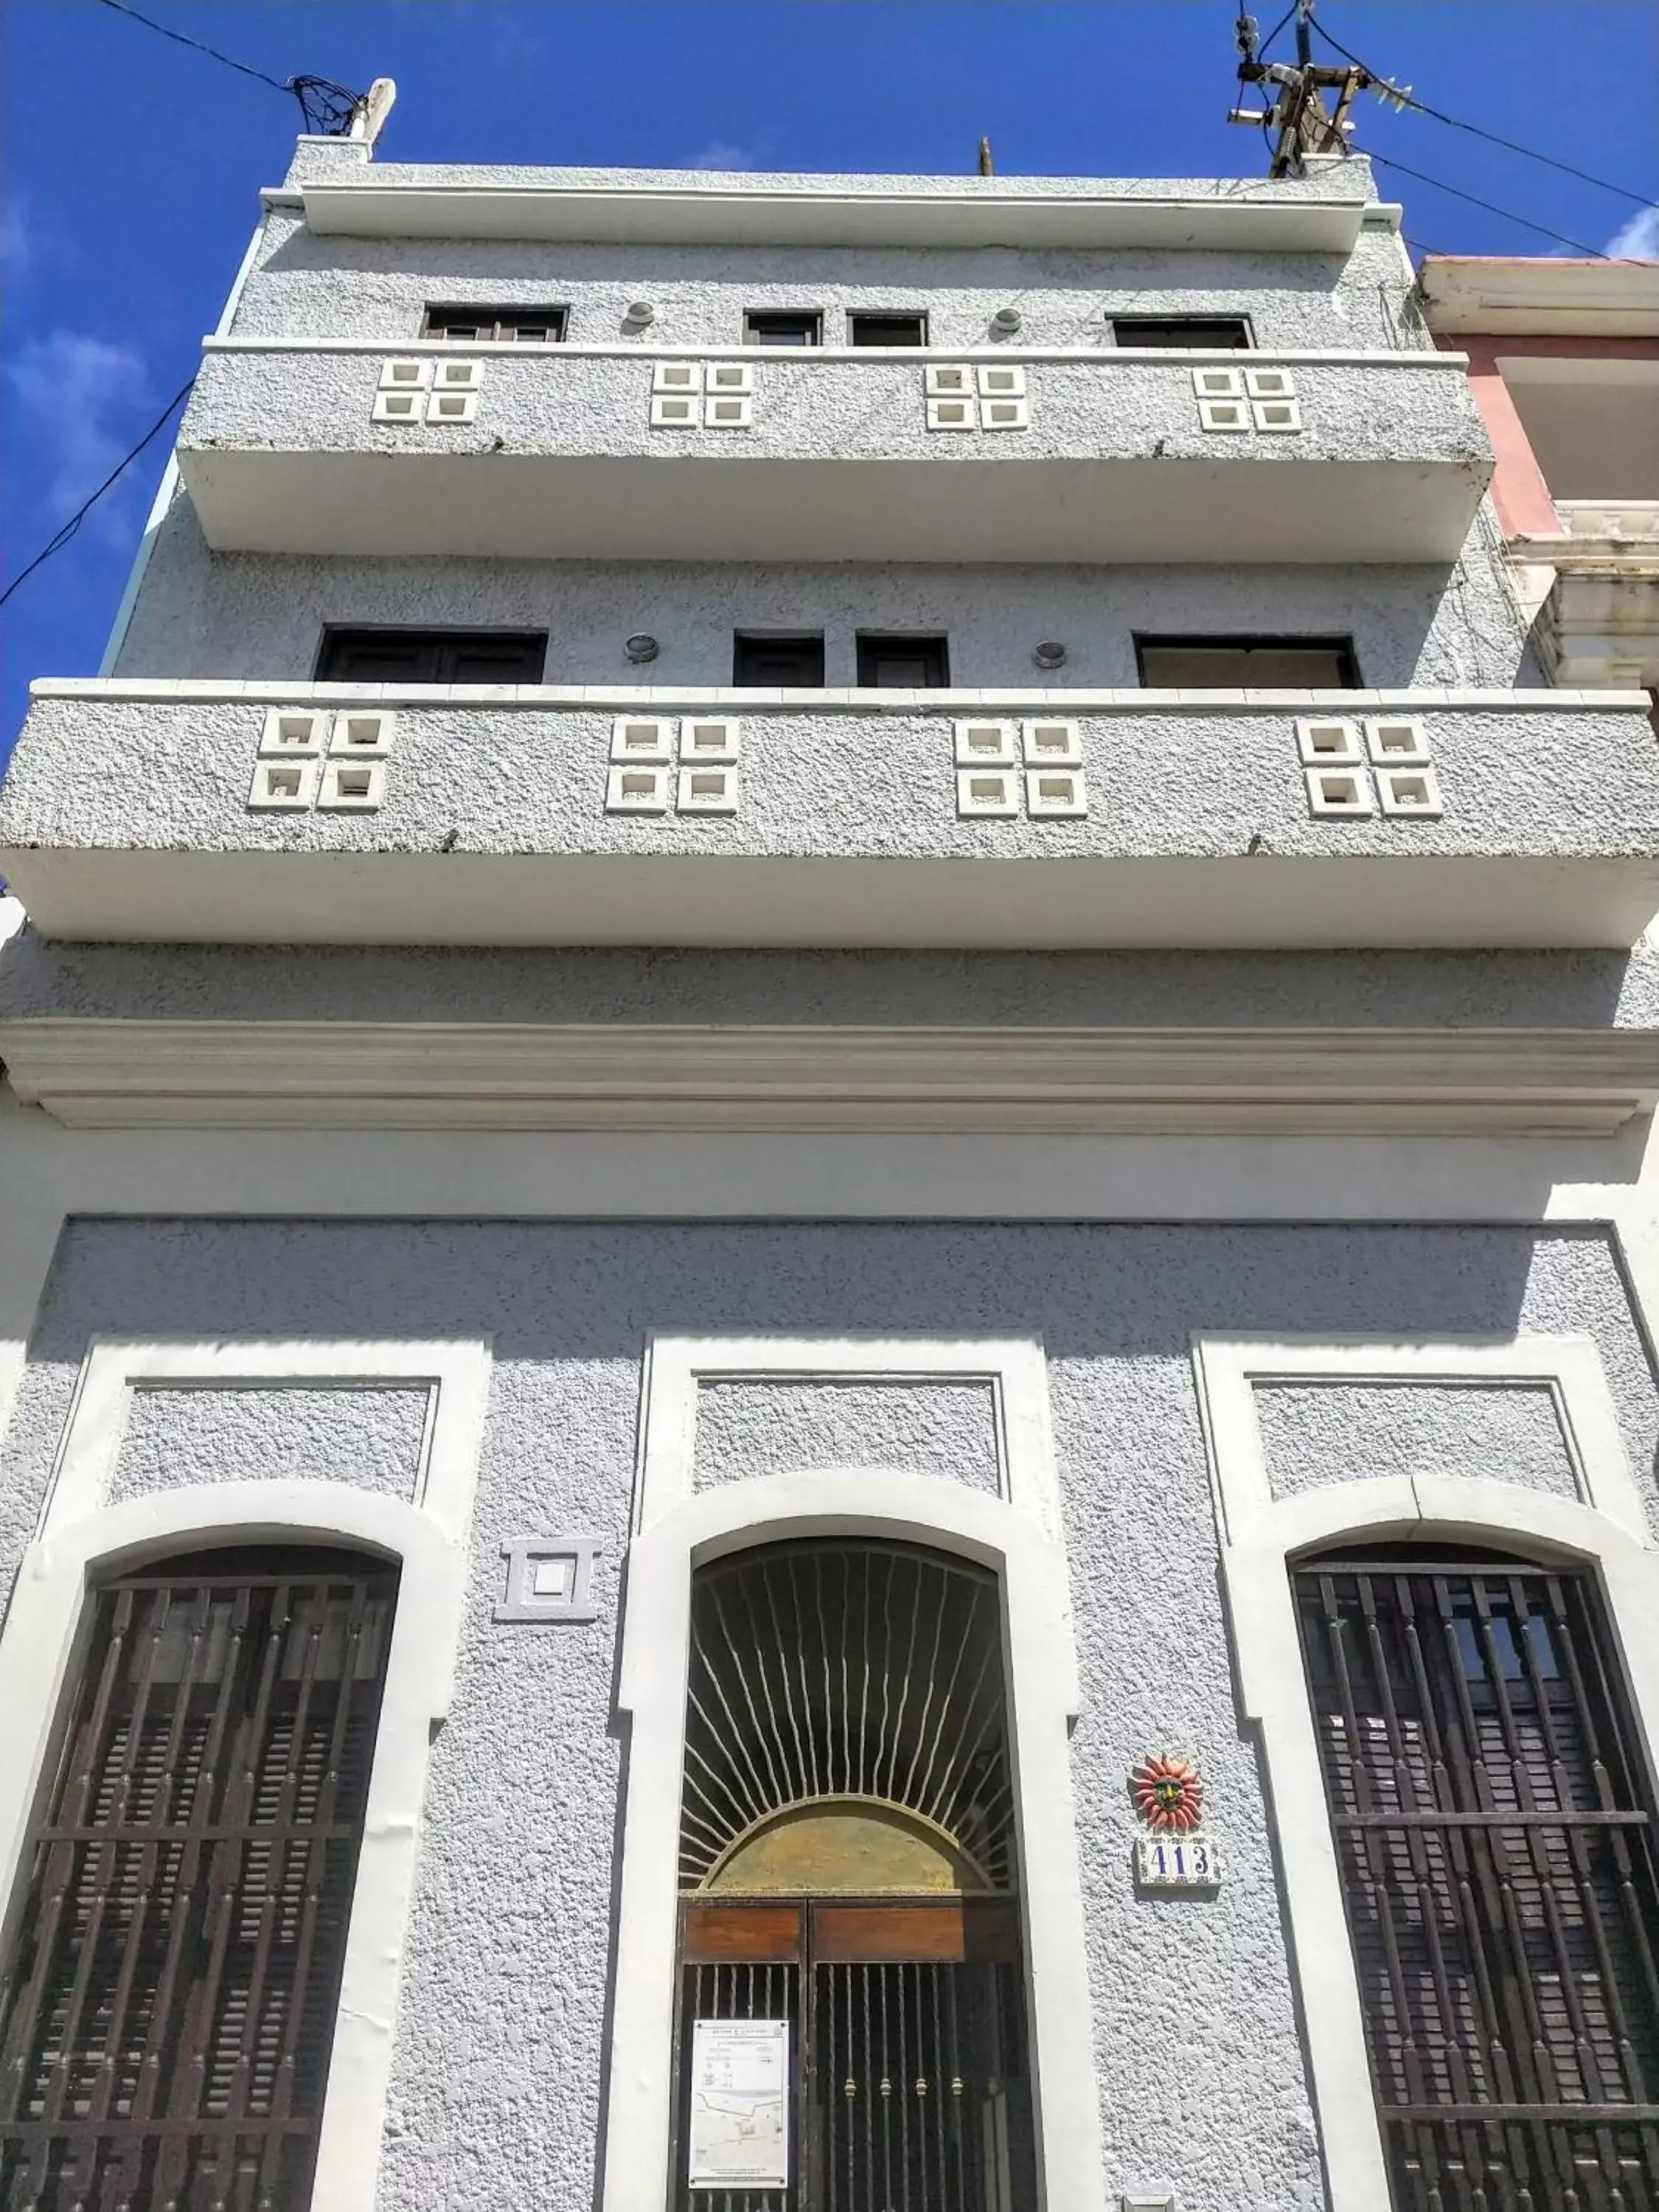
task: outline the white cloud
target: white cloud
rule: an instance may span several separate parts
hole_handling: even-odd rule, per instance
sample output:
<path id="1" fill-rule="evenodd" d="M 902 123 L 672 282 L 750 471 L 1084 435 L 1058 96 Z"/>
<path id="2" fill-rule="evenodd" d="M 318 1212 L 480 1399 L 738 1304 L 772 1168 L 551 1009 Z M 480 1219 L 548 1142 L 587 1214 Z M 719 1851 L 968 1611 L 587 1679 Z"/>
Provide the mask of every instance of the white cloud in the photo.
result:
<path id="1" fill-rule="evenodd" d="M 45 471 L 43 502 L 54 512 L 73 510 L 107 477 L 143 427 L 143 412 L 153 395 L 144 361 L 134 348 L 60 328 L 27 341 L 4 371 Z M 94 512 L 112 532 L 124 531 L 125 521 L 112 497 Z"/>
<path id="2" fill-rule="evenodd" d="M 1604 250 L 1613 258 L 1659 258 L 1659 204 L 1640 210 L 1610 240 Z"/>
<path id="3" fill-rule="evenodd" d="M 754 169 L 759 166 L 760 156 L 757 150 L 717 140 L 709 143 L 691 161 L 689 166 L 698 170 L 739 171 Z"/>

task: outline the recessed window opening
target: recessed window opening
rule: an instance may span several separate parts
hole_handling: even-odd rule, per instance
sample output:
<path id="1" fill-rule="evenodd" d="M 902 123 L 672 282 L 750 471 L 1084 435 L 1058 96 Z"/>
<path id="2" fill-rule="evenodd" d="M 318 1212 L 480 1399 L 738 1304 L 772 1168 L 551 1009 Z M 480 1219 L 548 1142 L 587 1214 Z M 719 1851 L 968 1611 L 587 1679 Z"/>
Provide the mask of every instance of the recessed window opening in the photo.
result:
<path id="1" fill-rule="evenodd" d="M 823 688 L 825 679 L 824 640 L 822 633 L 740 632 L 734 634 L 732 679 L 735 685 L 774 688 Z"/>
<path id="2" fill-rule="evenodd" d="M 853 311 L 848 317 L 849 343 L 854 347 L 922 348 L 927 344 L 927 318 L 923 312 Z"/>
<path id="3" fill-rule="evenodd" d="M 1152 689 L 1301 690 L 1324 691 L 1358 688 L 1361 680 L 1352 638 L 1288 635 L 1138 635 L 1134 641 L 1140 684 Z"/>
<path id="4" fill-rule="evenodd" d="M 823 317 L 818 311 L 750 311 L 744 315 L 744 340 L 746 344 L 783 347 L 811 347 L 821 345 Z"/>
<path id="5" fill-rule="evenodd" d="M 428 305 L 422 329 L 422 336 L 462 341 L 504 341 L 530 343 L 561 343 L 567 335 L 569 311 L 567 306 L 507 305 L 490 306 L 462 303 L 459 305 Z"/>
<path id="6" fill-rule="evenodd" d="M 451 684 L 539 684 L 544 678 L 548 634 L 459 628 L 435 629 L 380 627 L 349 628 L 330 625 L 325 629 L 316 670 L 319 681 Z"/>
<path id="7" fill-rule="evenodd" d="M 700 1568 L 694 1577 L 680 1844 L 681 1972 L 674 2205 L 728 2205 L 732 2212 L 1007 2211 L 1035 2201 L 1032 2111 L 1024 2023 L 1012 1778 L 997 1578 L 965 1561 L 903 1544 L 831 1539 L 760 1547 Z M 725 2112 L 709 2069 L 735 2039 L 771 2052 L 778 2094 Z"/>
<path id="8" fill-rule="evenodd" d="M 1495 2180 L 1505 2203 L 1650 2203 L 1659 2172 L 1659 1887 L 1652 1795 L 1595 1576 L 1432 1540 L 1346 1550 L 1292 1567 L 1301 1638 L 1395 2212 L 1433 2212 L 1484 2203 Z"/>
<path id="9" fill-rule="evenodd" d="M 915 689 L 943 688 L 949 686 L 948 642 L 944 634 L 895 634 L 860 632 L 857 640 L 857 682 L 860 687 Z"/>
<path id="10" fill-rule="evenodd" d="M 1112 316 L 1108 319 L 1115 344 L 1127 348 L 1184 349 L 1249 349 L 1254 345 L 1253 329 L 1248 318 L 1194 315 L 1160 317 Z"/>
<path id="11" fill-rule="evenodd" d="M 12 2064 L 0 2111 L 0 2201 L 9 2205 L 308 2205 L 398 1577 L 388 1562 L 343 1550 L 241 1547 L 176 1557 L 103 1582 L 88 1593 L 82 1657 L 23 1857 L 24 1895 L 0 1989 L 0 2044 Z"/>

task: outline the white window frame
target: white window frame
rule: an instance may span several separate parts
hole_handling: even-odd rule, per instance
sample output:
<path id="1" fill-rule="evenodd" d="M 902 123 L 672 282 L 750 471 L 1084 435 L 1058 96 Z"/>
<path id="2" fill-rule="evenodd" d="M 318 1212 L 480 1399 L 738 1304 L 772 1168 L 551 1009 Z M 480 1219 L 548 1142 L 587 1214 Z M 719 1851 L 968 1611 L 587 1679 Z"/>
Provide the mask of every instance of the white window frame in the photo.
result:
<path id="1" fill-rule="evenodd" d="M 319 2142 L 313 2202 L 339 2212 L 372 2212 L 392 2063 L 399 1988 L 434 1726 L 448 1712 L 466 1585 L 466 1546 L 482 1443 L 491 1358 L 488 1339 L 422 1341 L 190 1341 L 94 1338 L 85 1356 L 32 1544 L 24 1554 L 0 1639 L 0 1909 L 9 1917 L 23 1904 L 22 1864 L 32 1814 L 80 1648 L 89 1586 L 104 1577 L 177 1552 L 230 1542 L 313 1541 L 366 1548 L 399 1563 L 399 1588 L 371 1773 Z M 182 1486 L 107 1504 L 134 1391 L 270 1389 L 402 1389 L 425 1385 L 428 1411 L 410 1500 L 404 1502 L 335 1481 L 273 1480 Z"/>
<path id="2" fill-rule="evenodd" d="M 1636 1724 L 1649 1745 L 1659 1744 L 1659 1563 L 1595 1344 L 1571 1335 L 1392 1341 L 1355 1337 L 1285 1340 L 1196 1334 L 1192 1340 L 1195 1380 L 1208 1451 L 1242 1708 L 1261 1734 L 1332 2212 L 1378 2212 L 1389 2203 L 1382 2140 L 1367 2061 L 1363 2015 L 1291 1582 L 1291 1560 L 1311 1549 L 1369 1536 L 1383 1539 L 1431 1526 L 1452 1538 L 1587 1565 L 1598 1573 L 1612 1633 L 1622 1654 Z M 1550 1390 L 1579 1497 L 1571 1499 L 1485 1474 L 1403 1475 L 1338 1483 L 1274 1499 L 1254 1400 L 1260 1384 L 1414 1383 L 1426 1387 L 1540 1387 Z"/>
<path id="3" fill-rule="evenodd" d="M 701 1564 L 770 1540 L 830 1534 L 900 1537 L 969 1558 L 1000 1575 L 1005 1613 L 1035 2112 L 1039 2205 L 1053 2212 L 1106 2212 L 1085 1939 L 1073 1803 L 1068 1735 L 1079 1700 L 1042 1343 L 1033 1339 L 975 1340 L 655 1338 L 647 1346 L 621 1651 L 618 1704 L 630 1717 L 602 2212 L 632 2212 L 662 2201 L 670 2153 L 678 1891 L 677 1868 L 692 1572 Z M 992 1386 L 1000 1496 L 908 1469 L 847 1468 L 775 1474 L 693 1490 L 699 1388 L 713 1378 L 805 1382 L 981 1380 Z"/>

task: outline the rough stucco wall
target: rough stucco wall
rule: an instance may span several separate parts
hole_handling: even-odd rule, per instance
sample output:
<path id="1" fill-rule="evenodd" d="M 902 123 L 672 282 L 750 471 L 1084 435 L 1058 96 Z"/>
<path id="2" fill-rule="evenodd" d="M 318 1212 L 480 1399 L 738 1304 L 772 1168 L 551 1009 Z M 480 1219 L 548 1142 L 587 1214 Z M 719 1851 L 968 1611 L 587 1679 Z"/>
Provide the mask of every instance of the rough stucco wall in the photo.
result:
<path id="1" fill-rule="evenodd" d="M 424 1389 L 276 1387 L 236 1389 L 144 1388 L 134 1392 L 110 1493 L 110 1504 L 168 1487 L 232 1481 L 291 1480 L 337 1481 L 410 1501 L 416 1495 L 429 1394 Z"/>
<path id="2" fill-rule="evenodd" d="M 0 1018 L 40 1014 L 237 1018 L 256 1002 L 268 1019 L 361 1018 L 366 1007 L 383 1020 L 682 1023 L 796 1023 L 1245 1027 L 1262 1025 L 1638 1026 L 1659 1025 L 1659 946 L 1645 942 L 1632 953 L 1021 954 L 307 947 L 301 961 L 282 948 L 107 945 L 49 942 L 27 928 L 0 948 Z"/>
<path id="3" fill-rule="evenodd" d="M 702 1382 L 697 1398 L 693 1482 L 700 1489 L 771 1473 L 848 1466 L 906 1469 L 951 1480 L 994 1495 L 1001 1489 L 994 1393 L 988 1382 L 925 1381 L 881 1384 L 746 1381 Z"/>
<path id="4" fill-rule="evenodd" d="M 1253 1396 L 1273 1497 L 1278 1498 L 1334 1484 L 1392 1476 L 1458 1475 L 1488 1477 L 1576 1499 L 1579 1492 L 1552 1394 L 1546 1385 L 1492 1387 L 1424 1385 L 1257 1384 Z"/>
<path id="5" fill-rule="evenodd" d="M 1435 1334 L 1587 1331 L 1598 1341 L 1634 1465 L 1650 1499 L 1659 1403 L 1612 1252 L 1598 1234 L 1517 1230 L 479 1225 L 162 1223 L 78 1223 L 67 1231 L 20 1394 L 0 1517 L 0 1586 L 9 1584 L 40 1498 L 89 1332 L 428 1337 L 494 1331 L 496 1358 L 472 1544 L 474 1574 L 453 1712 L 434 1747 L 380 2212 L 499 2212 L 502 2206 L 589 2212 L 614 1911 L 612 1856 L 622 1747 L 611 1723 L 618 1565 L 627 1533 L 643 1331 L 1044 1334 L 1085 1695 L 1072 1748 L 1110 2186 L 1176 2185 L 1183 2212 L 1322 2204 L 1257 1759 L 1238 1731 L 1218 1581 L 1213 1514 L 1190 1367 L 1191 1330 Z M 1125 1775 L 1139 1755 L 1173 1742 L 1203 1759 L 1230 1875 L 1216 1899 L 1160 1905 L 1133 1896 Z M 552 1633 L 492 1625 L 504 1538 L 563 1527 L 600 1536 L 596 1623 Z"/>
<path id="6" fill-rule="evenodd" d="M 428 303 L 566 305 L 570 341 L 667 345 L 739 343 L 746 309 L 821 309 L 828 344 L 847 342 L 842 316 L 850 307 L 927 312 L 931 351 L 990 343 L 994 312 L 1012 304 L 1024 318 L 1016 346 L 1110 346 L 1109 319 L 1116 314 L 1249 315 L 1258 348 L 1425 348 L 1428 342 L 1404 318 L 1408 275 L 1396 238 L 1389 232 L 1363 233 L 1352 256 L 1200 251 L 788 247 L 558 243 L 487 240 L 390 240 L 311 235 L 297 213 L 275 210 L 232 329 L 236 337 L 362 337 L 395 341 L 419 336 Z M 627 305 L 643 296 L 658 309 L 646 331 L 625 324 Z"/>
<path id="7" fill-rule="evenodd" d="M 599 563 L 210 556 L 188 499 L 180 495 L 163 522 L 114 673 L 198 678 L 310 678 L 325 623 L 523 626 L 548 631 L 547 682 L 633 682 L 639 675 L 622 650 L 627 635 L 644 629 L 660 642 L 652 675 L 659 684 L 723 684 L 732 681 L 733 629 L 823 629 L 829 685 L 854 684 L 858 629 L 946 631 L 953 680 L 966 686 L 1035 684 L 1032 647 L 1051 638 L 1067 645 L 1066 666 L 1040 679 L 1053 690 L 1136 686 L 1134 634 L 1352 634 L 1366 686 L 1528 685 L 1542 681 L 1487 534 L 1478 529 L 1455 568 L 1180 568 Z"/>

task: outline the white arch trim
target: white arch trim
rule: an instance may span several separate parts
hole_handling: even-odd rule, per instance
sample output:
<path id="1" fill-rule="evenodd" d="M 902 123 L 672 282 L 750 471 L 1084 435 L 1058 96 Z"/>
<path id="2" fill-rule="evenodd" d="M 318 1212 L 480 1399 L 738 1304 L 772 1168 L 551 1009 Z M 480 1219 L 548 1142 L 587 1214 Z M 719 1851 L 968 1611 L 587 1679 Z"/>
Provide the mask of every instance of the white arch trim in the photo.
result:
<path id="1" fill-rule="evenodd" d="M 629 1547 L 618 1702 L 631 1717 L 602 2212 L 632 2212 L 662 2201 L 669 2154 L 678 1898 L 677 1863 L 692 1569 L 700 1563 L 760 1542 L 813 1535 L 887 1535 L 955 1552 L 998 1571 L 1003 1595 L 1039 2166 L 1040 2203 L 1053 2212 L 1104 2212 L 1101 2148 L 1068 1745 L 1073 1677 L 1066 1563 L 1058 1544 L 1030 1514 L 1000 1500 L 906 1470 L 862 1468 L 768 1476 L 686 1498 L 658 1517 Z"/>
<path id="2" fill-rule="evenodd" d="M 1267 1492 L 1253 1411 L 1234 1389 L 1252 1377 L 1403 1371 L 1464 1382 L 1502 1370 L 1537 1372 L 1545 1346 L 1572 1347 L 1575 1340 L 1522 1340 L 1512 1346 L 1274 1345 L 1198 1338 L 1194 1350 L 1209 1442 L 1241 1701 L 1261 1734 L 1333 2212 L 1387 2212 L 1390 2198 L 1366 2052 L 1361 2007 L 1291 1583 L 1289 1560 L 1310 1547 L 1357 1537 L 1435 1529 L 1447 1536 L 1589 1565 L 1599 1574 L 1639 1730 L 1649 1745 L 1659 1745 L 1659 1555 L 1650 1540 L 1621 1443 L 1602 1426 L 1606 1385 L 1592 1346 L 1571 1351 L 1561 1401 L 1567 1436 L 1595 1439 L 1595 1466 L 1583 1472 L 1582 1486 L 1600 1492 L 1601 1507 L 1479 1475 L 1398 1476 L 1333 1486 L 1273 1501 Z"/>
<path id="3" fill-rule="evenodd" d="M 375 1747 L 320 2133 L 313 2200 L 338 2212 L 371 2212 L 392 2063 L 396 2011 L 433 1724 L 447 1711 L 465 1589 L 465 1550 L 426 1513 L 404 1503 L 328 1482 L 257 1481 L 191 1486 L 154 1493 L 57 1525 L 24 1555 L 0 1644 L 0 1894 L 21 1904 L 19 1875 L 30 1817 L 69 1674 L 76 1659 L 88 1577 L 176 1551 L 229 1542 L 319 1540 L 368 1548 L 399 1562 L 401 1581 Z"/>

